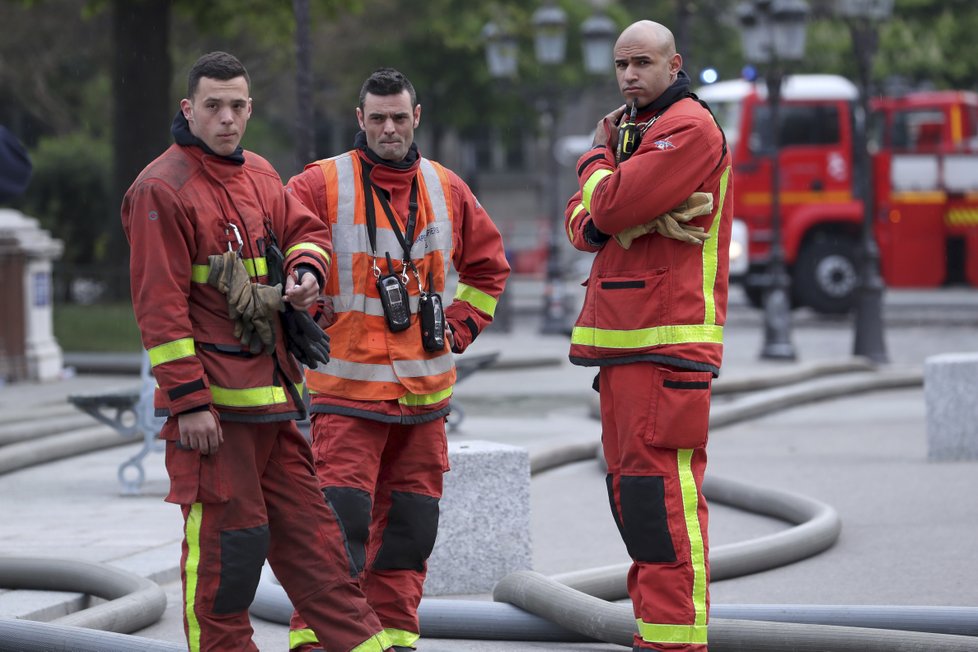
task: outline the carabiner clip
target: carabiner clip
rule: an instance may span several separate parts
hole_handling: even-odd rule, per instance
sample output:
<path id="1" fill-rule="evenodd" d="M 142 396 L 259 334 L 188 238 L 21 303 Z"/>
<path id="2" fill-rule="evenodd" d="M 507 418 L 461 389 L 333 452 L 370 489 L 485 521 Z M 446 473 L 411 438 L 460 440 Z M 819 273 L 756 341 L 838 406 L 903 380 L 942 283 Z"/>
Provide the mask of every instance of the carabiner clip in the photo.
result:
<path id="1" fill-rule="evenodd" d="M 230 231 L 233 230 L 235 239 L 237 241 L 238 247 L 236 252 L 239 256 L 243 248 L 243 241 L 238 228 L 234 223 L 229 223 L 229 227 L 225 229 L 225 233 L 228 237 L 228 251 L 235 251 L 232 247 L 230 236 Z"/>

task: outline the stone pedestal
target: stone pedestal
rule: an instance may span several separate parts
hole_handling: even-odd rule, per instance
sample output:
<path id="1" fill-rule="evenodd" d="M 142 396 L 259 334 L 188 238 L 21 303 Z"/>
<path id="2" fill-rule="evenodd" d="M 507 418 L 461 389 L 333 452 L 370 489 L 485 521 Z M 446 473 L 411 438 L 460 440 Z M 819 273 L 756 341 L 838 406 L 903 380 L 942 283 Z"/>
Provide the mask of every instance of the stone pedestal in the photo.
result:
<path id="1" fill-rule="evenodd" d="M 924 370 L 924 389 L 926 408 L 928 459 L 935 461 L 978 460 L 978 353 L 951 353 L 926 358 Z"/>
<path id="2" fill-rule="evenodd" d="M 0 303 L 4 310 L 4 318 L 0 327 L 0 379 L 15 381 L 23 380 L 36 381 L 56 380 L 61 374 L 63 363 L 62 352 L 53 335 L 53 300 L 52 261 L 61 255 L 64 245 L 40 227 L 38 221 L 12 209 L 0 209 L 0 279 Z"/>
<path id="3" fill-rule="evenodd" d="M 425 595 L 488 593 L 498 580 L 514 570 L 532 569 L 532 550 L 530 536 L 530 468 L 528 452 L 524 448 L 484 441 L 449 442 L 450 473 L 446 473 L 437 541 L 428 563 L 428 575 L 425 585 Z"/>

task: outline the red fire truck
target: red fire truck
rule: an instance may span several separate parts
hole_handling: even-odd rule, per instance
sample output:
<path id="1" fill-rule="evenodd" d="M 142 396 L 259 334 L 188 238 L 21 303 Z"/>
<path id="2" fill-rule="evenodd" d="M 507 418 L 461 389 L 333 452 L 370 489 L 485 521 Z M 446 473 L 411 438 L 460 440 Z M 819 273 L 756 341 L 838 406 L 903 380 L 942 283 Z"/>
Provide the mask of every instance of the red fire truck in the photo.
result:
<path id="1" fill-rule="evenodd" d="M 873 171 L 873 225 L 880 251 L 882 276 L 889 287 L 925 287 L 962 283 L 978 286 L 978 93 L 959 91 L 931 91 L 874 99 L 870 121 L 871 162 Z M 791 297 L 794 306 L 808 306 L 821 313 L 845 313 L 853 307 L 858 281 L 860 242 L 864 213 L 854 161 L 854 117 L 858 104 L 858 90 L 848 79 L 832 75 L 796 75 L 785 78 L 780 109 L 780 195 L 782 242 L 792 286 Z M 764 82 L 732 80 L 700 88 L 696 93 L 709 104 L 725 129 L 734 160 L 735 239 L 731 251 L 732 280 L 742 283 L 752 303 L 761 304 L 771 241 L 771 170 L 769 113 Z"/>

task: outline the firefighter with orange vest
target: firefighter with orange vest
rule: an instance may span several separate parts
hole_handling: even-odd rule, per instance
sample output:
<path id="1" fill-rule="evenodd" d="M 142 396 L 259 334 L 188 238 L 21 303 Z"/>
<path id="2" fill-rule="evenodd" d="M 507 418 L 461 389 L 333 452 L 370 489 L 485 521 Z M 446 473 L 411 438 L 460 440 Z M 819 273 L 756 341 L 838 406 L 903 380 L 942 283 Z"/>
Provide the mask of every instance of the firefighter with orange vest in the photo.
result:
<path id="1" fill-rule="evenodd" d="M 642 20 L 623 30 L 614 48 L 617 81 L 627 103 L 598 122 L 593 146 L 578 162 L 580 189 L 570 200 L 565 214 L 568 236 L 578 249 L 595 252 L 583 309 L 572 332 L 570 359 L 574 364 L 600 367 L 595 386 L 599 390 L 603 451 L 608 467 L 606 482 L 614 519 L 633 562 L 626 580 L 637 624 L 633 650 L 707 651 L 708 581 L 707 505 L 701 490 L 705 465 L 712 378 L 719 374 L 728 289 L 728 253 L 732 216 L 731 165 L 724 138 L 710 111 L 693 96 L 670 30 L 657 23 Z"/>
<path id="2" fill-rule="evenodd" d="M 422 115 L 412 83 L 395 69 L 381 68 L 363 82 L 356 114 L 361 129 L 352 151 L 312 163 L 288 182 L 288 190 L 330 225 L 335 258 L 326 285 L 324 319 L 332 343 L 329 364 L 306 372 L 311 401 L 313 448 L 318 480 L 326 502 L 339 519 L 349 576 L 357 577 L 394 650 L 412 650 L 420 637 L 417 614 L 428 557 L 435 543 L 444 471 L 449 471 L 445 421 L 456 376 L 453 353 L 461 353 L 491 321 L 509 272 L 500 233 L 466 184 L 454 172 L 420 155 L 413 136 Z M 291 649 L 307 651 L 325 647 L 298 612 L 291 621 Z M 452 303 L 441 306 L 450 264 L 459 272 Z"/>
<path id="3" fill-rule="evenodd" d="M 157 414 L 168 417 L 161 431 L 170 485 L 166 501 L 181 505 L 185 523 L 181 560 L 185 633 L 190 651 L 256 650 L 248 612 L 266 559 L 312 628 L 330 637 L 330 650 L 380 652 L 389 648 L 380 623 L 345 563 L 341 524 L 320 498 L 309 445 L 293 421 L 304 414 L 301 368 L 287 351 L 278 311 L 287 303 L 300 312 L 315 304 L 329 267 L 329 233 L 320 220 L 283 189 L 279 175 L 265 159 L 239 146 L 252 110 L 249 75 L 233 55 L 216 52 L 202 56 L 189 71 L 188 92 L 170 128 L 176 142 L 144 169 L 123 198 L 122 223 L 131 247 L 130 268 L 134 311 L 158 386 L 155 399 Z M 262 245 L 274 237 L 285 249 L 285 286 L 270 286 Z"/>

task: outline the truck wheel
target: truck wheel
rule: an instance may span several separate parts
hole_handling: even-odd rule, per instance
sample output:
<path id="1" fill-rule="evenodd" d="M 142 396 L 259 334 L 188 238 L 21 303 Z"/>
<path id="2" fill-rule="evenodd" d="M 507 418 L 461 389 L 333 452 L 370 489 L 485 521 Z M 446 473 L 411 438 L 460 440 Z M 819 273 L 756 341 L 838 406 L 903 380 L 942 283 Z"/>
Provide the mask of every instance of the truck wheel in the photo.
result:
<path id="1" fill-rule="evenodd" d="M 846 314 L 853 308 L 858 284 L 857 257 L 857 248 L 854 240 L 845 235 L 826 235 L 822 234 L 806 244 L 800 252 L 793 270 L 792 287 L 795 304 L 808 306 L 821 314 Z"/>

